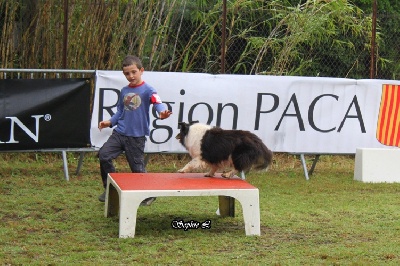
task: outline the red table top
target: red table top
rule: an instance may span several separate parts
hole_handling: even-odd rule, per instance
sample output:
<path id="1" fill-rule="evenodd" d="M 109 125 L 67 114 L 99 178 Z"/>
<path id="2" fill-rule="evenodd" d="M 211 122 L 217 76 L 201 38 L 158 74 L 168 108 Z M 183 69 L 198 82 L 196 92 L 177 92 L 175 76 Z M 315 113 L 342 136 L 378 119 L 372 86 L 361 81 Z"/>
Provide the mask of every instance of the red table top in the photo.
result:
<path id="1" fill-rule="evenodd" d="M 256 188 L 238 177 L 229 179 L 220 177 L 220 173 L 218 177 L 204 177 L 204 173 L 109 173 L 111 177 L 122 190 L 186 190 L 209 189 L 256 189 Z"/>

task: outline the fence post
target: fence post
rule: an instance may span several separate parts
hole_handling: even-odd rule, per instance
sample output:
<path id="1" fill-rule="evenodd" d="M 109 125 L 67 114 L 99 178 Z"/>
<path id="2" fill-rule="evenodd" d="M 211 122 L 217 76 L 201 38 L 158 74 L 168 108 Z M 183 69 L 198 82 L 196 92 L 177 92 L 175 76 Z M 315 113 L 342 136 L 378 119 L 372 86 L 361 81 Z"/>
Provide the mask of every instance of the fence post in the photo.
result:
<path id="1" fill-rule="evenodd" d="M 372 0 L 373 4 L 372 26 L 371 47 L 371 53 L 370 72 L 370 79 L 374 79 L 375 77 L 375 54 L 376 48 L 375 50 L 376 44 L 376 26 L 377 8 L 377 0 Z"/>
<path id="2" fill-rule="evenodd" d="M 222 14 L 222 27 L 221 32 L 222 30 L 221 43 L 221 74 L 225 74 L 225 56 L 226 50 L 225 52 L 226 40 L 226 26 L 227 8 L 227 0 L 223 0 L 223 2 L 222 9 L 223 7 Z"/>

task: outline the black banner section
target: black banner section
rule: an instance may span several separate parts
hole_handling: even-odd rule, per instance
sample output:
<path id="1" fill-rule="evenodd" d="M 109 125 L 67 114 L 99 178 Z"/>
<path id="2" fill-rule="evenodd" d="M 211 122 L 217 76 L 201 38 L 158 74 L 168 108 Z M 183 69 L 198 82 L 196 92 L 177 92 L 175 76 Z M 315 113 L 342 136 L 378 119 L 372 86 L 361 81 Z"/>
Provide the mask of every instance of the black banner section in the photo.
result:
<path id="1" fill-rule="evenodd" d="M 19 150 L 33 150 L 62 148 L 79 148 L 90 147 L 90 121 L 91 117 L 90 108 L 91 104 L 90 83 L 90 79 L 86 78 L 78 79 L 16 79 L 0 80 L 0 151 Z"/>

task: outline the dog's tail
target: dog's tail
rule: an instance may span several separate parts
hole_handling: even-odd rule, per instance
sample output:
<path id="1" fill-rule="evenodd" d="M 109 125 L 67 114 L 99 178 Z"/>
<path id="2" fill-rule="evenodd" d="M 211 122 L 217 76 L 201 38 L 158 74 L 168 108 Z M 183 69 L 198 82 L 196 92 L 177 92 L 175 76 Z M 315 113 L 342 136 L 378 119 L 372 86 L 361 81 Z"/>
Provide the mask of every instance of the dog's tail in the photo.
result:
<path id="1" fill-rule="evenodd" d="M 264 170 L 268 168 L 271 163 L 272 163 L 273 153 L 261 140 L 257 138 L 255 141 L 258 148 L 259 156 L 257 162 L 254 166 L 254 169 L 257 170 Z"/>

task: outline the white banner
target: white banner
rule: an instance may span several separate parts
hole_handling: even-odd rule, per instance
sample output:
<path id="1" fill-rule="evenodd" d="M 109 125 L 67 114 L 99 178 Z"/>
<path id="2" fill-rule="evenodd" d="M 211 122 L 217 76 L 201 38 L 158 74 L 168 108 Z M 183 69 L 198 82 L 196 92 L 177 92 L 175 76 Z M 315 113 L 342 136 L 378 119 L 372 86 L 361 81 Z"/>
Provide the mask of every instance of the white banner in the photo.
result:
<path id="1" fill-rule="evenodd" d="M 151 133 L 146 144 L 146 152 L 186 152 L 174 136 L 179 132 L 178 122 L 198 121 L 227 129 L 249 130 L 259 136 L 272 151 L 279 152 L 329 154 L 354 154 L 357 148 L 367 147 L 372 148 L 399 146 L 395 138 L 399 138 L 400 132 L 394 131 L 394 140 L 389 145 L 376 137 L 379 112 L 394 113 L 396 118 L 388 119 L 388 123 L 383 125 L 389 128 L 391 123 L 400 123 L 395 111 L 388 111 L 381 106 L 381 98 L 384 84 L 394 85 L 395 97 L 400 98 L 400 81 L 388 80 L 358 80 L 352 79 L 249 75 L 217 75 L 193 73 L 149 72 L 144 71 L 143 79 L 157 90 L 163 102 L 167 104 L 174 114 L 166 120 L 160 120 L 151 115 Z M 91 142 L 96 147 L 101 147 L 111 133 L 111 129 L 99 131 L 98 124 L 100 120 L 108 119 L 115 111 L 120 89 L 128 83 L 121 71 L 97 71 L 94 103 L 91 130 Z"/>

